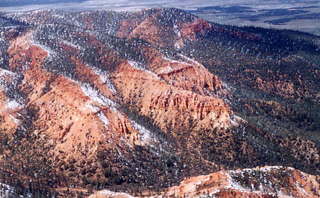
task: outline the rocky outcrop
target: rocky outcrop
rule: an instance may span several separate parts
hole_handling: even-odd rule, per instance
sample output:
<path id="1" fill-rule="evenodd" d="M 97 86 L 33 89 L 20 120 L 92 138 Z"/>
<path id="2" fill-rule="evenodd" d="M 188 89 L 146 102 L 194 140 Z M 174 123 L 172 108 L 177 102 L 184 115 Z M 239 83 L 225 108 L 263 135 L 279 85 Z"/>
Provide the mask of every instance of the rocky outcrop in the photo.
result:
<path id="1" fill-rule="evenodd" d="M 213 97 L 205 96 L 193 93 L 192 91 L 182 90 L 171 85 L 169 85 L 156 74 L 143 69 L 137 62 L 128 62 L 127 63 L 123 63 L 115 73 L 114 78 L 114 82 L 117 88 L 122 95 L 124 102 L 135 106 L 141 114 L 152 118 L 161 129 L 168 132 L 171 131 L 178 131 L 185 128 L 195 127 L 199 129 L 218 128 L 226 128 L 231 127 L 231 123 L 230 116 L 231 112 L 227 105 L 221 99 Z"/>
<path id="2" fill-rule="evenodd" d="M 31 108 L 35 110 L 36 116 L 32 121 L 28 122 L 32 127 L 32 133 L 37 136 L 45 137 L 49 139 L 47 145 L 51 147 L 49 155 L 51 159 L 56 159 L 55 164 L 67 163 L 75 159 L 80 161 L 95 160 L 99 150 L 115 148 L 119 144 L 123 144 L 123 141 L 132 146 L 139 145 L 157 144 L 156 143 L 149 131 L 132 120 L 118 110 L 118 104 L 111 99 L 115 99 L 115 90 L 107 74 L 95 68 L 84 64 L 72 57 L 70 61 L 74 62 L 79 81 L 77 81 L 61 75 L 48 72 L 43 66 L 45 59 L 53 58 L 54 54 L 52 54 L 43 46 L 35 44 L 32 39 L 32 31 L 13 41 L 8 51 L 10 57 L 10 66 L 12 70 L 19 71 L 24 77 L 22 81 L 16 84 L 15 90 L 21 90 L 24 96 L 23 104 L 13 101 L 8 101 L 6 93 L 2 92 L 3 110 L 3 119 L 0 127 L 7 131 L 17 129 L 30 130 L 30 126 L 25 126 L 23 114 L 24 109 Z M 14 73 L 3 70 L 3 79 L 9 82 Z M 15 117 L 17 115 L 21 115 L 19 119 Z"/>
<path id="3" fill-rule="evenodd" d="M 185 23 L 180 26 L 182 26 L 180 32 L 181 30 L 181 36 L 186 39 L 191 40 L 196 40 L 199 36 L 203 36 L 212 29 L 213 26 L 206 21 L 202 19 L 196 19 L 190 23 Z"/>
<path id="4" fill-rule="evenodd" d="M 174 40 L 174 33 L 171 28 L 161 27 L 160 29 L 157 19 L 156 15 L 148 17 L 132 30 L 128 37 L 129 38 L 137 38 L 145 40 L 151 43 L 153 43 L 163 47 L 167 45 L 168 41 L 173 40 Z M 162 39 L 165 38 L 165 40 Z"/>
<path id="5" fill-rule="evenodd" d="M 259 168 L 230 171 L 222 171 L 205 176 L 201 176 L 188 179 L 182 182 L 179 186 L 171 188 L 161 196 L 166 197 L 184 197 L 182 196 L 193 197 L 209 196 L 220 197 L 248 197 L 252 198 L 259 197 L 285 197 L 292 196 L 298 198 L 307 197 L 311 198 L 320 196 L 318 189 L 319 189 L 319 178 L 316 176 L 309 175 L 291 168 L 279 167 L 259 167 Z"/>
<path id="6" fill-rule="evenodd" d="M 275 166 L 271 167 L 265 166 L 267 167 L 261 167 L 249 169 L 243 169 L 227 171 L 221 171 L 207 175 L 192 177 L 184 180 L 177 186 L 169 188 L 163 192 L 158 193 L 154 192 L 144 192 L 134 197 L 138 197 L 201 197 L 210 197 L 225 198 L 229 197 L 246 198 L 270 198 L 275 197 L 284 198 L 288 197 L 301 198 L 312 198 L 319 197 L 320 193 L 318 190 L 320 186 L 319 180 L 319 176 L 312 176 L 292 168 L 280 167 Z M 130 195 L 122 193 L 112 193 L 109 191 L 100 191 L 95 194 L 90 196 L 90 198 L 100 197 L 102 198 L 131 197 Z"/>
<path id="7" fill-rule="evenodd" d="M 19 114 L 18 112 L 23 108 L 23 106 L 20 101 L 17 100 L 20 98 L 14 98 L 12 94 L 14 94 L 14 85 L 16 85 L 18 80 L 18 76 L 17 74 L 12 72 L 5 69 L 1 69 L 0 72 L 0 85 L 1 89 L 0 94 L 0 103 L 1 129 L 7 133 L 11 133 L 15 131 L 16 130 L 18 126 L 20 121 L 18 120 Z"/>
<path id="8" fill-rule="evenodd" d="M 117 36 L 124 38 L 137 38 L 142 39 L 157 46 L 164 47 L 174 47 L 178 49 L 183 48 L 187 41 L 193 41 L 209 32 L 213 26 L 206 21 L 192 16 L 175 9 L 154 9 L 145 12 L 149 12 L 148 14 L 144 13 L 136 13 L 137 16 L 127 19 L 122 20 L 119 27 L 117 32 Z M 175 15 L 171 14 L 172 11 Z M 181 17 L 178 20 L 177 17 Z"/>
<path id="9" fill-rule="evenodd" d="M 203 65 L 196 61 L 181 54 L 179 54 L 174 58 L 170 58 L 165 56 L 158 51 L 151 48 L 145 47 L 142 51 L 147 60 L 148 68 L 155 73 L 162 79 L 172 86 L 186 90 L 191 91 L 198 93 L 202 95 L 213 95 L 219 92 L 223 92 L 227 94 L 225 89 L 223 89 L 222 82 L 219 78 L 208 71 Z"/>

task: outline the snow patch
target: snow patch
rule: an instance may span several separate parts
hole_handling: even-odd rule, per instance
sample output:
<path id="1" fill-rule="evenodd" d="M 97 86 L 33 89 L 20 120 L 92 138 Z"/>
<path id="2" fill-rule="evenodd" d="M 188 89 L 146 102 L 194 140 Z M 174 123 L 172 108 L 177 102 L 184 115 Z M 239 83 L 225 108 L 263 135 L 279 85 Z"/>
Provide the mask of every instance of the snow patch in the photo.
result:
<path id="1" fill-rule="evenodd" d="M 221 191 L 220 189 L 216 189 L 214 190 L 210 192 L 209 192 L 208 196 L 206 195 L 205 194 L 203 198 L 205 197 L 208 198 L 216 198 L 216 196 L 215 195 Z M 202 198 L 202 196 L 198 197 L 201 198 Z"/>
<path id="2" fill-rule="evenodd" d="M 33 45 L 34 45 L 40 48 L 46 52 L 47 53 L 47 57 L 51 57 L 56 54 L 52 49 L 39 43 L 34 42 Z"/>
<path id="3" fill-rule="evenodd" d="M 305 197 L 309 197 L 310 196 L 309 193 L 306 192 L 304 188 L 302 188 L 300 184 L 297 183 L 295 184 L 297 189 L 298 189 L 298 191 L 305 195 L 307 196 Z"/>
<path id="4" fill-rule="evenodd" d="M 12 187 L 8 185 L 0 183 L 0 196 L 4 198 L 11 197 L 14 195 L 15 195 L 15 189 Z"/>
<path id="5" fill-rule="evenodd" d="M 136 69 L 141 70 L 146 70 L 143 66 L 143 65 L 138 63 L 134 61 L 128 60 L 128 63 L 133 67 Z"/>
<path id="6" fill-rule="evenodd" d="M 102 122 L 103 122 L 105 126 L 108 126 L 109 125 L 109 121 L 107 117 L 105 116 L 103 112 L 100 112 L 99 111 L 98 116 Z"/>
<path id="7" fill-rule="evenodd" d="M 187 61 L 200 66 L 201 65 L 203 65 L 193 59 L 190 58 L 182 54 L 178 54 L 179 56 Z"/>
<path id="8" fill-rule="evenodd" d="M 11 77 L 15 77 L 17 75 L 15 73 L 5 69 L 0 68 L 0 77 L 3 77 L 7 76 Z"/>
<path id="9" fill-rule="evenodd" d="M 34 37 L 33 35 L 31 41 L 33 43 L 31 44 L 40 48 L 46 52 L 47 54 L 47 58 L 50 58 L 54 55 L 56 55 L 56 52 L 55 52 L 50 48 L 44 45 L 39 43 Z"/>
<path id="10" fill-rule="evenodd" d="M 52 17 L 54 17 L 58 19 L 65 19 L 65 17 L 61 15 L 57 14 L 53 14 Z"/>
<path id="11" fill-rule="evenodd" d="M 230 174 L 227 174 L 228 180 L 229 185 L 224 188 L 227 189 L 231 189 L 229 188 L 234 189 L 235 189 L 241 192 L 248 192 L 251 190 L 242 187 L 240 184 L 233 180 Z"/>
<path id="12" fill-rule="evenodd" d="M 122 193 L 114 192 L 107 190 L 103 190 L 101 191 L 100 191 L 96 194 L 98 195 L 100 195 L 98 194 L 112 197 L 116 197 L 131 198 L 135 198 L 130 195 L 125 193 Z"/>
<path id="13" fill-rule="evenodd" d="M 255 177 L 255 171 L 259 171 L 267 173 L 272 171 L 281 169 L 288 170 L 293 170 L 295 169 L 289 167 L 275 166 L 264 166 L 266 167 L 261 167 L 250 169 L 245 169 L 228 171 L 229 174 L 227 174 L 228 178 L 229 185 L 224 188 L 226 189 L 230 189 L 228 188 L 236 189 L 242 192 L 251 192 L 259 194 L 261 194 L 261 193 L 270 195 L 275 196 L 283 195 L 281 191 L 273 191 L 275 190 L 273 184 L 272 186 L 272 182 L 267 179 L 267 177 L 261 176 L 263 177 L 259 176 L 259 179 L 263 179 L 263 180 L 257 188 L 252 184 L 251 185 L 250 189 L 246 188 L 242 186 L 237 182 L 233 180 L 232 175 L 240 175 L 241 177 L 245 177 L 245 173 L 248 173 L 253 175 L 248 177 Z"/>
<path id="14" fill-rule="evenodd" d="M 232 87 L 226 83 L 224 82 L 222 82 L 222 87 L 228 91 L 230 92 L 236 90 L 234 89 L 236 88 Z"/>
<path id="15" fill-rule="evenodd" d="M 153 72 L 152 72 L 148 70 L 144 68 L 146 67 L 143 67 L 143 65 L 134 61 L 128 60 L 128 64 L 134 68 L 138 70 L 140 70 L 150 74 L 154 77 L 158 79 L 159 80 L 161 80 L 158 75 Z"/>
<path id="16" fill-rule="evenodd" d="M 0 197 L 3 198 L 25 198 L 23 197 L 30 198 L 34 196 L 30 193 L 24 193 L 23 195 L 19 195 L 15 189 L 15 188 L 6 184 L 0 183 Z"/>
<path id="17" fill-rule="evenodd" d="M 96 113 L 100 111 L 100 108 L 96 106 L 91 104 L 92 103 L 87 103 L 85 107 L 90 110 L 94 113 Z"/>
<path id="18" fill-rule="evenodd" d="M 73 43 L 66 40 L 62 40 L 62 43 L 71 47 L 75 48 L 76 49 L 80 49 L 78 50 L 84 49 L 79 45 L 77 45 Z"/>
<path id="19" fill-rule="evenodd" d="M 240 174 L 246 172 L 251 173 L 255 171 L 267 172 L 271 172 L 271 171 L 283 169 L 286 170 L 284 169 L 290 170 L 294 170 L 294 169 L 290 167 L 276 166 L 267 166 L 263 167 L 253 168 L 248 168 L 236 170 L 232 170 L 228 172 L 231 174 Z"/>
<path id="20" fill-rule="evenodd" d="M 182 61 L 175 60 L 168 57 L 163 57 L 163 59 L 172 63 L 182 64 L 187 65 L 192 65 L 190 63 Z"/>
<path id="21" fill-rule="evenodd" d="M 240 126 L 241 123 L 245 123 L 248 121 L 246 121 L 240 117 L 236 115 L 234 115 L 234 114 L 230 116 L 230 122 L 232 126 L 236 127 Z"/>
<path id="22" fill-rule="evenodd" d="M 96 74 L 99 76 L 101 81 L 106 85 L 107 85 L 107 86 L 112 93 L 116 93 L 116 91 L 115 87 L 111 81 L 107 72 L 101 70 L 97 68 L 93 68 L 93 70 L 95 73 Z"/>
<path id="23" fill-rule="evenodd" d="M 260 171 L 267 172 L 271 172 L 271 171 L 283 169 L 294 170 L 294 169 L 290 167 L 276 166 L 264 166 L 266 167 L 261 167 L 257 169 Z"/>
<path id="24" fill-rule="evenodd" d="M 84 84 L 80 86 L 84 94 L 90 98 L 93 101 L 103 106 L 105 106 L 109 107 L 114 108 L 116 107 L 116 103 L 99 93 L 99 91 L 92 87 L 92 86 L 88 84 Z"/>
<path id="25" fill-rule="evenodd" d="M 14 116 L 15 114 L 15 113 L 10 111 L 15 110 L 16 110 L 20 109 L 24 107 L 25 106 L 21 104 L 17 101 L 15 100 L 7 100 L 7 102 L 1 107 L 0 108 L 0 113 L 4 113 L 8 112 L 9 114 L 9 116 L 15 124 L 19 125 L 22 122 Z"/>
<path id="26" fill-rule="evenodd" d="M 182 54 L 177 54 L 184 59 L 192 64 L 194 64 L 202 68 L 203 69 L 207 70 L 207 68 L 206 68 L 200 63 L 195 60 L 188 57 Z"/>
<path id="27" fill-rule="evenodd" d="M 181 38 L 181 33 L 177 24 L 174 24 L 173 26 L 173 30 L 176 35 L 180 38 Z"/>
<path id="28" fill-rule="evenodd" d="M 178 42 L 175 42 L 174 47 L 177 49 L 181 49 L 183 46 L 182 42 L 181 44 L 180 41 L 176 41 Z"/>
<path id="29" fill-rule="evenodd" d="M 15 109 L 23 107 L 21 104 L 20 104 L 15 100 L 9 100 L 6 104 L 6 109 Z"/>
<path id="30" fill-rule="evenodd" d="M 155 142 L 155 137 L 151 134 L 153 133 L 141 125 L 132 120 L 130 120 L 133 127 L 135 129 L 139 132 L 141 142 L 145 144 L 149 145 L 153 142 Z"/>
<path id="31" fill-rule="evenodd" d="M 277 197 L 288 198 L 296 198 L 292 196 L 287 194 L 288 193 L 284 193 L 284 192 L 280 190 L 277 194 L 279 196 Z"/>
<path id="32" fill-rule="evenodd" d="M 184 58 L 184 61 L 180 61 L 174 60 L 167 58 L 166 59 L 170 61 L 174 61 L 175 62 L 189 65 L 193 65 L 193 66 L 195 65 L 201 67 L 203 69 L 207 70 L 202 64 L 196 61 L 195 60 L 188 57 L 182 54 L 178 54 L 178 56 L 182 58 L 183 60 Z"/>

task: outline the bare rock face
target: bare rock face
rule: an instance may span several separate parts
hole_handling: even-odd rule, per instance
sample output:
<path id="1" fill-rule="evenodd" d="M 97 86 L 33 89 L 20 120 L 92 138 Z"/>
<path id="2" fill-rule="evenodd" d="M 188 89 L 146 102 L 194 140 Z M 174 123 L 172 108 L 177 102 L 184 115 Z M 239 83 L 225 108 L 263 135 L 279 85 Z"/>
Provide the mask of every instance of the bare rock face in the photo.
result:
<path id="1" fill-rule="evenodd" d="M 8 52 L 11 58 L 10 66 L 12 70 L 21 72 L 24 78 L 15 89 L 20 89 L 25 97 L 22 105 L 14 100 L 10 100 L 3 94 L 2 100 L 4 104 L 2 113 L 4 119 L 1 126 L 7 131 L 13 130 L 18 128 L 25 129 L 24 123 L 16 117 L 22 113 L 25 106 L 31 107 L 36 110 L 36 117 L 31 124 L 35 135 L 45 137 L 50 140 L 46 143 L 52 147 L 49 154 L 53 159 L 57 159 L 56 164 L 67 163 L 76 159 L 81 161 L 86 160 L 95 160 L 99 150 L 103 148 L 111 149 L 124 140 L 127 144 L 134 145 L 142 145 L 149 144 L 150 139 L 144 137 L 145 134 L 141 134 L 141 127 L 139 125 L 117 110 L 117 104 L 107 97 L 114 98 L 113 92 L 115 91 L 108 79 L 108 75 L 95 69 L 85 65 L 75 59 L 71 60 L 75 62 L 77 73 L 85 82 L 79 82 L 66 77 L 45 71 L 43 66 L 45 58 L 51 58 L 53 55 L 42 46 L 33 42 L 32 37 L 32 32 L 28 32 L 12 42 Z M 3 81 L 6 83 L 12 83 L 15 74 L 3 69 Z M 30 62 L 23 59 L 31 60 Z"/>
<path id="2" fill-rule="evenodd" d="M 198 93 L 202 95 L 212 95 L 220 91 L 220 92 L 227 91 L 223 89 L 222 82 L 219 78 L 208 71 L 203 65 L 196 61 L 181 54 L 179 54 L 174 58 L 167 57 L 163 55 L 158 51 L 151 48 L 143 48 L 143 53 L 148 63 L 150 70 L 157 74 L 160 78 L 164 80 L 169 84 L 182 89 L 192 91 Z"/>
<path id="3" fill-rule="evenodd" d="M 170 9 L 171 12 L 167 12 L 166 10 L 158 9 L 152 9 L 147 14 L 143 12 L 141 13 L 136 13 L 136 15 L 128 19 L 127 18 L 121 21 L 117 34 L 117 36 L 124 38 L 137 38 L 142 39 L 158 46 L 165 47 L 171 46 L 179 49 L 180 48 L 184 47 L 186 42 L 195 40 L 200 37 L 203 36 L 211 30 L 213 26 L 206 21 L 186 14 L 178 10 L 174 9 Z M 179 19 L 176 17 L 180 17 Z"/>
<path id="4" fill-rule="evenodd" d="M 130 62 L 123 64 L 116 73 L 114 83 L 123 96 L 124 102 L 137 106 L 141 114 L 152 118 L 161 129 L 165 131 L 191 127 L 190 123 L 199 128 L 227 128 L 231 126 L 230 119 L 230 111 L 227 105 L 220 99 L 213 97 L 205 96 L 188 91 L 179 89 L 171 85 L 169 85 L 155 74 L 151 73 L 139 68 L 138 63 Z"/>
<path id="5" fill-rule="evenodd" d="M 190 23 L 186 23 L 182 24 L 181 30 L 181 34 L 183 38 L 191 40 L 196 40 L 199 36 L 203 36 L 212 29 L 212 25 L 210 24 L 206 21 L 202 19 L 196 19 Z"/>

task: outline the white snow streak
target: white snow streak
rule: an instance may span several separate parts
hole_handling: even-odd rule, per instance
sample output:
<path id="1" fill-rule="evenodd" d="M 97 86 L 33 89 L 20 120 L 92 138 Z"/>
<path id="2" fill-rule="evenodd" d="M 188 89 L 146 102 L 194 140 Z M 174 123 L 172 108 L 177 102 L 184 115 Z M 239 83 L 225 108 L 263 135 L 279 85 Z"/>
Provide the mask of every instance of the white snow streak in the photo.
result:
<path id="1" fill-rule="evenodd" d="M 178 24 L 174 24 L 173 29 L 175 34 L 180 38 L 181 38 L 181 33 L 178 26 L 176 25 Z"/>
<path id="2" fill-rule="evenodd" d="M 236 189 L 242 192 L 251 192 L 259 194 L 262 193 L 272 195 L 274 196 L 279 195 L 282 193 L 281 191 L 277 192 L 271 191 L 268 189 L 274 189 L 271 182 L 266 179 L 268 178 L 259 178 L 264 180 L 256 190 L 252 183 L 250 189 L 242 187 L 240 184 L 233 180 L 232 175 L 235 174 L 239 174 L 244 177 L 244 173 L 252 173 L 254 178 L 254 175 L 255 171 L 258 171 L 266 173 L 276 170 L 282 169 L 285 167 L 279 166 L 265 166 L 267 167 L 262 167 L 251 169 L 246 169 L 227 171 L 229 172 L 228 177 L 229 185 L 224 188 L 226 189 L 230 189 L 228 188 Z M 286 167 L 286 169 L 292 170 L 294 168 Z"/>
<path id="3" fill-rule="evenodd" d="M 109 121 L 107 117 L 105 116 L 103 112 L 100 112 L 99 111 L 98 116 L 102 122 L 103 122 L 105 126 L 108 126 L 109 125 Z"/>
<path id="4" fill-rule="evenodd" d="M 23 195 L 20 195 L 16 192 L 15 188 L 6 184 L 0 183 L 0 197 L 3 198 L 10 198 L 15 197 L 19 198 L 17 197 L 24 198 L 22 197 L 31 198 L 32 196 L 32 194 L 31 193 L 27 193 Z"/>
<path id="5" fill-rule="evenodd" d="M 168 57 L 163 57 L 163 59 L 172 63 L 182 64 L 187 65 L 192 65 L 190 63 L 182 61 L 175 60 Z"/>
<path id="6" fill-rule="evenodd" d="M 130 195 L 125 193 L 123 193 L 114 192 L 107 190 L 102 190 L 104 191 L 99 191 L 97 194 L 113 197 L 117 197 L 130 198 L 135 198 Z"/>
<path id="7" fill-rule="evenodd" d="M 5 69 L 0 68 L 0 78 L 6 76 L 14 77 L 17 75 L 15 73 Z"/>
<path id="8" fill-rule="evenodd" d="M 181 49 L 183 46 L 183 44 L 179 43 L 179 41 L 177 41 L 176 43 L 175 41 L 174 47 L 177 49 Z"/>
<path id="9" fill-rule="evenodd" d="M 11 197 L 14 193 L 15 195 L 15 191 L 14 188 L 8 185 L 0 183 L 0 196 L 4 198 L 9 197 Z"/>
<path id="10" fill-rule="evenodd" d="M 255 169 L 248 168 L 244 169 L 236 170 L 229 171 L 229 173 L 237 173 L 250 172 L 248 173 L 255 171 L 268 172 L 281 169 L 285 169 L 284 168 L 289 170 L 293 170 L 294 169 L 290 167 L 276 166 L 264 166 L 266 167 L 253 168 Z"/>
<path id="11" fill-rule="evenodd" d="M 93 101 L 103 106 L 114 107 L 116 107 L 116 103 L 102 95 L 103 94 L 100 94 L 98 90 L 94 89 L 93 87 L 88 84 L 84 84 L 80 86 L 84 94 L 87 96 Z"/>
<path id="12" fill-rule="evenodd" d="M 47 52 L 47 57 L 50 57 L 56 54 L 55 53 L 53 50 L 48 47 L 36 42 L 33 42 L 33 45 L 37 46 L 46 52 Z"/>
<path id="13" fill-rule="evenodd" d="M 195 60 L 188 57 L 182 54 L 179 54 L 180 57 L 184 58 L 184 59 L 192 64 L 194 64 L 202 68 L 203 69 L 207 70 L 204 66 Z"/>
<path id="14" fill-rule="evenodd" d="M 8 101 L 7 101 L 6 105 L 6 109 L 15 109 L 23 107 L 21 104 L 20 104 L 15 100 L 10 100 Z"/>
<path id="15" fill-rule="evenodd" d="M 146 69 L 142 66 L 143 65 L 134 61 L 130 61 L 130 60 L 128 61 L 129 65 L 138 70 L 140 70 L 150 74 L 159 80 L 161 80 L 158 75 Z"/>
<path id="16" fill-rule="evenodd" d="M 92 103 L 87 103 L 86 106 L 86 108 L 90 110 L 94 113 L 96 113 L 100 111 L 100 108 L 96 106 L 91 104 Z"/>
<path id="17" fill-rule="evenodd" d="M 92 70 L 99 76 L 101 81 L 107 86 L 112 93 L 116 93 L 116 91 L 115 87 L 111 81 L 107 72 L 101 70 L 97 68 L 93 68 Z"/>
<path id="18" fill-rule="evenodd" d="M 136 122 L 131 120 L 132 125 L 139 133 L 141 142 L 145 144 L 149 145 L 153 142 L 155 142 L 155 138 L 153 137 L 152 132 L 147 129 L 141 125 L 137 123 Z"/>
<path id="19" fill-rule="evenodd" d="M 41 44 L 37 41 L 36 40 L 32 34 L 31 42 L 33 43 L 31 44 L 40 48 L 46 52 L 47 52 L 47 58 L 49 58 L 54 55 L 56 54 L 52 49 L 46 46 Z"/>
<path id="20" fill-rule="evenodd" d="M 66 40 L 62 40 L 62 44 L 63 42 L 64 44 L 69 46 L 80 50 L 83 49 L 80 45 L 77 45 L 73 43 Z"/>
<path id="21" fill-rule="evenodd" d="M 128 60 L 128 63 L 133 67 L 136 69 L 141 70 L 145 70 L 143 71 L 147 70 L 140 64 L 134 61 Z"/>

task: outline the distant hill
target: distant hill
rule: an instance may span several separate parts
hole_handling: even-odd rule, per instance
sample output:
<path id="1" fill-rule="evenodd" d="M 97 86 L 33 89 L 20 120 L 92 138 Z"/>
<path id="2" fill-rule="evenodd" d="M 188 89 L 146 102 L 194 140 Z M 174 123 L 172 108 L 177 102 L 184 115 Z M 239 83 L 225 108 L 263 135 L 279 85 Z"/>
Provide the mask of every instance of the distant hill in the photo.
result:
<path id="1" fill-rule="evenodd" d="M 74 3 L 83 2 L 87 0 L 1 0 L 0 3 L 0 7 L 13 7 L 17 6 L 34 5 L 46 4 L 63 3 Z"/>

